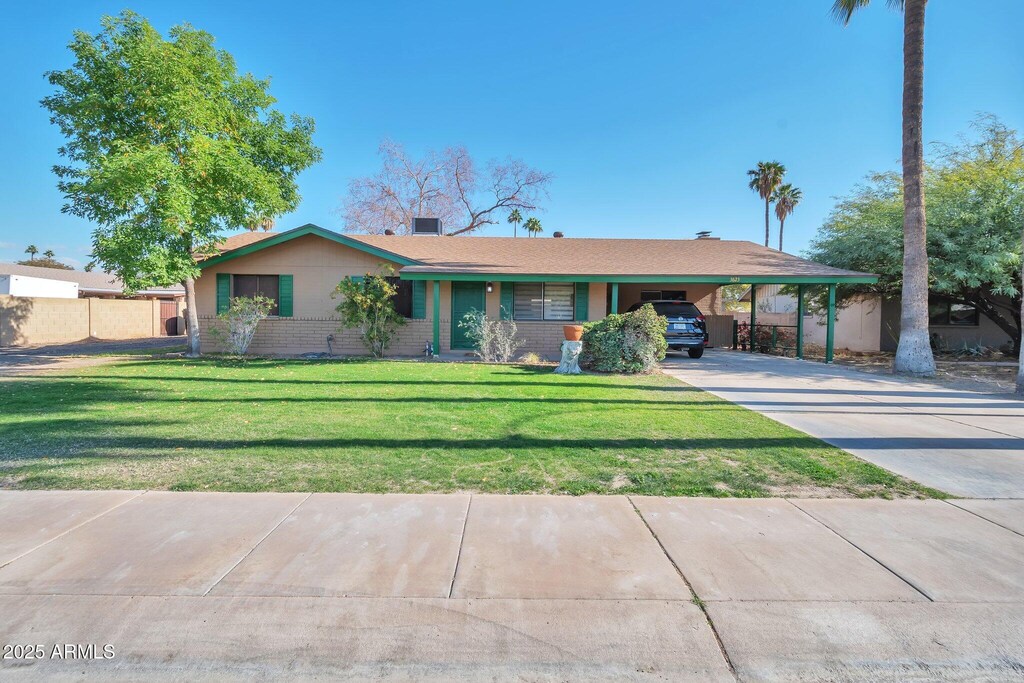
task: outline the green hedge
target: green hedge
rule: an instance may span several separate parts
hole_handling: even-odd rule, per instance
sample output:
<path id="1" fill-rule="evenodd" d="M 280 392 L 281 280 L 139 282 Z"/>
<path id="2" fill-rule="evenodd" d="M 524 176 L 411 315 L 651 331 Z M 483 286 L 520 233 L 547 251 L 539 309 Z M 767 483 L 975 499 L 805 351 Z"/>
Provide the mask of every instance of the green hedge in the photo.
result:
<path id="1" fill-rule="evenodd" d="M 659 361 L 664 359 L 667 349 L 665 334 L 667 323 L 666 318 L 657 314 L 648 303 L 635 312 L 610 315 L 601 320 L 584 324 L 582 362 L 584 366 L 603 372 L 642 373 L 651 372 Z"/>

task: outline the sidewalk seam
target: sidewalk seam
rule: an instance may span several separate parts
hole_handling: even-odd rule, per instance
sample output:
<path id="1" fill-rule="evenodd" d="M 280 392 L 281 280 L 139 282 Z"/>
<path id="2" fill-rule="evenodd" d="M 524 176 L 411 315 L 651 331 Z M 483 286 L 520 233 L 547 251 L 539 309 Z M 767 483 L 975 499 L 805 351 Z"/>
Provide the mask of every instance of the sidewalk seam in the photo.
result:
<path id="1" fill-rule="evenodd" d="M 467 508 L 462 530 L 455 566 L 450 584 L 447 598 L 452 599 L 455 584 L 461 560 L 461 556 L 464 543 L 466 528 L 467 526 L 473 500 L 473 494 L 470 494 L 467 504 Z"/>
<path id="2" fill-rule="evenodd" d="M 1024 537 L 1024 533 L 1018 531 L 986 517 L 979 513 L 956 504 L 956 502 L 946 499 L 942 500 L 942 502 L 946 503 L 959 510 L 969 513 L 982 520 L 995 525 L 1019 536 Z"/>
<path id="3" fill-rule="evenodd" d="M 841 534 L 826 523 L 808 511 L 798 505 L 791 499 L 786 498 L 785 501 L 792 505 L 813 520 L 818 523 L 841 539 L 872 560 L 927 599 L 930 603 L 936 601 L 922 589 L 911 581 L 900 574 L 869 552 Z"/>
<path id="4" fill-rule="evenodd" d="M 290 510 L 262 537 L 237 561 L 223 574 L 203 593 L 201 597 L 205 597 L 209 595 L 211 591 L 233 571 L 246 559 L 275 531 L 304 503 L 313 495 L 312 491 L 303 498 Z"/>
<path id="5" fill-rule="evenodd" d="M 121 502 L 85 520 L 74 526 L 13 558 L 6 562 L 0 563 L 0 568 L 3 568 L 37 550 L 49 544 L 94 521 L 120 507 L 140 497 L 149 490 L 143 490 Z"/>
<path id="6" fill-rule="evenodd" d="M 636 505 L 631 496 L 627 495 L 625 497 L 643 524 L 654 539 L 691 594 L 691 603 L 696 605 L 703 615 L 710 629 L 722 656 L 730 672 L 736 680 L 740 680 L 734 665 L 721 637 L 707 609 L 705 602 L 699 597 L 681 569 L 668 552 L 661 540 Z"/>

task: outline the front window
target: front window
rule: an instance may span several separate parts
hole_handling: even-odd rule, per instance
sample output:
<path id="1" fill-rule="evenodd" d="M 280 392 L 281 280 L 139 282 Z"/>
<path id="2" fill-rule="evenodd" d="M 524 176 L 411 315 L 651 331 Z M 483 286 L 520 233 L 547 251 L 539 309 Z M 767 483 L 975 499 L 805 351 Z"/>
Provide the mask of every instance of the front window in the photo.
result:
<path id="1" fill-rule="evenodd" d="M 932 298 L 929 303 L 929 324 L 937 326 L 979 326 L 979 313 L 977 308 L 971 304 L 955 302 L 946 299 Z"/>
<path id="2" fill-rule="evenodd" d="M 396 287 L 396 293 L 392 299 L 396 312 L 404 318 L 412 318 L 413 300 L 413 283 L 409 280 L 403 280 L 399 277 L 386 277 L 385 279 L 392 285 Z"/>
<path id="3" fill-rule="evenodd" d="M 574 283 L 513 283 L 513 319 L 518 320 L 536 320 L 569 321 L 574 320 L 575 287 Z"/>
<path id="4" fill-rule="evenodd" d="M 273 305 L 268 314 L 272 316 L 278 315 L 279 289 L 279 275 L 233 275 L 233 297 L 248 297 L 261 296 L 273 301 Z"/>

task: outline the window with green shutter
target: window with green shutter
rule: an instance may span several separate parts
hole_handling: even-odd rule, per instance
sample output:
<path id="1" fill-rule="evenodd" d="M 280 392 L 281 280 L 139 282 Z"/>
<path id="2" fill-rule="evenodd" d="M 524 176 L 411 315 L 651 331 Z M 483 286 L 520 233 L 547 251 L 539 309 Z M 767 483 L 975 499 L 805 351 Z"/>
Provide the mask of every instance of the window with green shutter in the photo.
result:
<path id="1" fill-rule="evenodd" d="M 426 319 L 426 281 L 417 280 L 412 282 L 412 313 L 411 317 L 414 319 Z"/>
<path id="2" fill-rule="evenodd" d="M 281 274 L 279 280 L 278 317 L 293 317 L 293 302 L 294 294 L 293 275 L 289 274 Z"/>
<path id="3" fill-rule="evenodd" d="M 513 316 L 513 308 L 514 300 L 513 293 L 514 291 L 512 282 L 499 282 L 500 291 L 499 294 L 500 318 L 504 320 L 510 320 Z"/>
<path id="4" fill-rule="evenodd" d="M 585 282 L 577 282 L 575 292 L 575 321 L 584 321 L 588 320 L 589 288 L 589 283 Z"/>
<path id="5" fill-rule="evenodd" d="M 227 311 L 230 305 L 231 287 L 231 275 L 226 273 L 217 273 L 216 278 L 216 310 L 217 314 L 223 313 Z"/>

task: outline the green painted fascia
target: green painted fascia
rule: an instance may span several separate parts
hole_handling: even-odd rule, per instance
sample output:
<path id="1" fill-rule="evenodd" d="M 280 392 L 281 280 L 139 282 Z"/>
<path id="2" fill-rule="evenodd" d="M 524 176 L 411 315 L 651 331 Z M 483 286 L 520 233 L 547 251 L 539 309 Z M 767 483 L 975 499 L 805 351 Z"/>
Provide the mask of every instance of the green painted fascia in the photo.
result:
<path id="1" fill-rule="evenodd" d="M 313 224 L 307 224 L 275 236 L 207 259 L 198 263 L 200 270 L 240 257 L 307 235 L 315 235 L 401 265 L 420 265 L 418 262 L 388 251 L 371 246 L 346 236 L 322 228 Z"/>
<path id="2" fill-rule="evenodd" d="M 532 274 L 512 276 L 506 273 L 454 273 L 408 272 L 403 269 L 399 273 L 400 278 L 408 280 L 479 281 L 514 282 L 597 282 L 620 283 L 676 283 L 743 284 L 841 284 L 858 283 L 873 284 L 879 280 L 877 275 L 825 276 L 763 276 L 683 275 L 675 276 L 653 275 L 553 275 Z"/>

